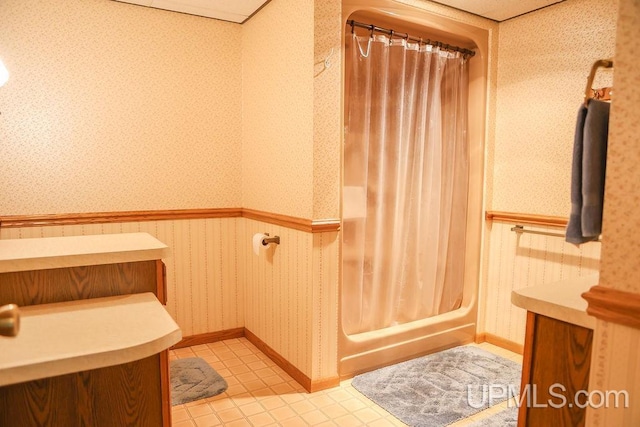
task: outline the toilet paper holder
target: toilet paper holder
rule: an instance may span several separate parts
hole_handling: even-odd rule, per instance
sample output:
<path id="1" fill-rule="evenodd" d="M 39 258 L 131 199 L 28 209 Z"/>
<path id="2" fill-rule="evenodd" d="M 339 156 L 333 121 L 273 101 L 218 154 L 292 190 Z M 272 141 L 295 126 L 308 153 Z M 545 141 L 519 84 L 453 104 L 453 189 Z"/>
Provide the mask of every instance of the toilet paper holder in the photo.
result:
<path id="1" fill-rule="evenodd" d="M 264 235 L 268 237 L 266 237 L 262 239 L 262 244 L 263 246 L 267 246 L 272 243 L 274 243 L 278 245 L 280 244 L 280 238 L 279 236 L 269 237 L 269 233 L 264 233 Z"/>

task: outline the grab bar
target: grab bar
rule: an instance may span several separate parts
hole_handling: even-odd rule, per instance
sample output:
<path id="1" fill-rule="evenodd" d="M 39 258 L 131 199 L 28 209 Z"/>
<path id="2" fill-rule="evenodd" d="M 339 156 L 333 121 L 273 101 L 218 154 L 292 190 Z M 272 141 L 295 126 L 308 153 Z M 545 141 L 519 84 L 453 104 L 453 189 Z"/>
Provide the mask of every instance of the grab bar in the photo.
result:
<path id="1" fill-rule="evenodd" d="M 517 225 L 509 229 L 519 235 L 524 233 L 540 235 L 555 237 L 560 237 L 564 238 L 566 234 L 558 233 L 527 229 L 522 225 Z M 596 240 L 592 240 L 595 242 L 601 242 L 600 237 Z"/>

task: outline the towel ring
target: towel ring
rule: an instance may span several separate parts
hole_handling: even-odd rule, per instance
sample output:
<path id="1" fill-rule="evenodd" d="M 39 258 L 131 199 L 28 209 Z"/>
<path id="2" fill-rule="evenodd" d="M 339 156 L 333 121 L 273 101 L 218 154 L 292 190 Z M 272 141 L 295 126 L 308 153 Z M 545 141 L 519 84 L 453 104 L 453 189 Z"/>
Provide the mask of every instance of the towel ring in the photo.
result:
<path id="1" fill-rule="evenodd" d="M 592 87 L 596 72 L 600 68 L 613 68 L 613 61 L 610 59 L 602 59 L 597 61 L 593 64 L 589 75 L 587 81 L 587 85 L 585 91 L 584 105 L 587 106 L 591 98 L 590 95 L 592 92 Z"/>

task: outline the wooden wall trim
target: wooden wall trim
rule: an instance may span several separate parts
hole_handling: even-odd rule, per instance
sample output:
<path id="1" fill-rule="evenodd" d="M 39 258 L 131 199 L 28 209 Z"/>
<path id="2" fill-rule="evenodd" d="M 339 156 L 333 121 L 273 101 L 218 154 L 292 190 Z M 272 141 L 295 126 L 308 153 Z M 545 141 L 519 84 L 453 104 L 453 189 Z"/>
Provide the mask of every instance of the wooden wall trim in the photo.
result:
<path id="1" fill-rule="evenodd" d="M 130 222 L 165 220 L 196 219 L 207 218 L 236 217 L 242 216 L 242 208 L 217 208 L 215 209 L 195 209 L 173 210 L 143 211 L 107 212 L 89 213 L 48 214 L 42 215 L 26 215 L 6 216 L 0 217 L 0 227 L 9 228 L 66 225 L 73 225 Z"/>
<path id="2" fill-rule="evenodd" d="M 312 380 L 296 367 L 265 343 L 258 337 L 249 330 L 245 328 L 244 331 L 246 339 L 253 344 L 304 388 L 307 392 L 312 393 L 318 391 L 335 387 L 340 384 L 340 377 L 331 378 L 327 378 L 319 380 Z"/>
<path id="3" fill-rule="evenodd" d="M 194 209 L 170 210 L 79 213 L 31 215 L 0 216 L 0 227 L 7 228 L 36 227 L 92 224 L 133 222 L 167 220 L 222 218 L 242 217 L 312 233 L 318 233 L 336 231 L 340 230 L 340 219 L 325 219 L 313 220 L 243 208 L 214 208 L 210 209 Z"/>
<path id="4" fill-rule="evenodd" d="M 640 295 L 638 294 L 627 292 L 596 285 L 586 292 L 581 295 L 588 303 L 587 313 L 601 320 L 616 323 L 638 329 L 640 329 Z"/>
<path id="5" fill-rule="evenodd" d="M 242 211 L 242 217 L 281 226 L 306 232 L 316 233 L 334 231 L 338 231 L 340 228 L 340 219 L 327 219 L 313 220 L 278 214 L 243 208 Z"/>
<path id="6" fill-rule="evenodd" d="M 497 221 L 513 223 L 557 227 L 566 227 L 568 219 L 564 217 L 539 215 L 535 214 L 517 213 L 493 211 L 486 211 L 485 218 L 488 221 Z"/>
<path id="7" fill-rule="evenodd" d="M 311 391 L 311 379 L 295 366 L 283 357 L 249 330 L 245 328 L 244 332 L 246 339 L 258 348 L 263 353 L 297 382 L 309 392 Z"/>
<path id="8" fill-rule="evenodd" d="M 184 337 L 177 343 L 170 348 L 175 349 L 210 343 L 216 342 L 229 339 L 244 337 L 244 327 L 230 329 L 219 331 L 188 336 Z"/>
<path id="9" fill-rule="evenodd" d="M 330 388 L 337 387 L 340 383 L 340 377 L 312 380 L 296 367 L 265 343 L 261 339 L 244 327 L 184 337 L 181 341 L 170 348 L 175 349 L 204 344 L 235 338 L 239 338 L 244 337 L 275 363 L 304 388 L 307 392 L 311 393 Z"/>
<path id="10" fill-rule="evenodd" d="M 515 342 L 490 333 L 480 333 L 476 335 L 474 342 L 478 344 L 485 342 L 522 355 L 524 346 L 521 344 Z"/>

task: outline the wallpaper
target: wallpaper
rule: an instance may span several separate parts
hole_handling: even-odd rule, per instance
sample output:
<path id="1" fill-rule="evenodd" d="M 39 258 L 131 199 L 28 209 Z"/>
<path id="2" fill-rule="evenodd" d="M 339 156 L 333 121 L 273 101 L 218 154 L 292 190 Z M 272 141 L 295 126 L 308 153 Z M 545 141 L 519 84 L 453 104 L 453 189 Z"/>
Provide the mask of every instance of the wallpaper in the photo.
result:
<path id="1" fill-rule="evenodd" d="M 606 240 L 603 256 L 602 285 L 630 292 L 640 293 L 640 283 L 637 279 L 638 269 L 638 255 L 640 251 L 640 213 L 637 209 L 639 205 L 640 193 L 638 186 L 640 182 L 640 138 L 640 123 L 638 106 L 640 102 L 640 5 L 638 1 L 632 2 L 627 1 L 621 15 L 624 25 L 619 28 L 614 67 L 616 71 L 614 96 L 620 94 L 612 103 L 608 149 L 603 234 Z"/>
<path id="2" fill-rule="evenodd" d="M 620 0 L 615 57 L 615 88 L 611 111 L 604 212 L 602 262 L 600 285 L 640 295 L 640 283 L 638 279 L 638 260 L 640 256 L 640 215 L 637 210 L 640 196 L 638 163 L 640 159 L 640 122 L 638 118 L 638 107 L 640 100 L 640 2 L 636 0 Z M 640 330 L 598 319 L 594 336 L 590 388 L 597 390 L 627 390 L 631 398 L 629 409 L 616 409 L 613 405 L 587 410 L 587 423 L 594 426 L 635 425 L 640 418 L 640 407 L 637 403 L 640 395 Z"/>
<path id="3" fill-rule="evenodd" d="M 9 82 L 0 89 L 0 157 L 3 165 L 0 172 L 0 205 L 1 215 L 187 208 L 239 207 L 241 203 L 241 100 L 241 53 L 240 49 L 241 25 L 105 0 L 21 0 L 0 2 L 0 54 L 11 75 Z"/>
<path id="4" fill-rule="evenodd" d="M 314 133 L 313 172 L 313 219 L 340 218 L 340 203 L 342 130 L 342 69 L 341 65 L 342 53 L 342 37 L 341 0 L 336 0 L 315 1 L 314 12 L 314 101 L 313 124 Z"/>
<path id="5" fill-rule="evenodd" d="M 314 91 L 313 72 L 314 50 L 314 12 L 313 1 L 276 0 L 269 3 L 242 26 L 242 207 L 304 218 L 313 218 L 313 185 Z"/>
<path id="6" fill-rule="evenodd" d="M 573 138 L 578 107 L 583 100 L 587 76 L 594 60 L 612 57 L 614 53 L 617 0 L 568 0 L 549 7 L 501 23 L 499 29 L 496 130 L 492 185 L 492 200 L 487 209 L 492 210 L 568 217 L 570 210 L 569 194 Z M 601 71 L 593 86 L 611 86 L 611 72 Z"/>

